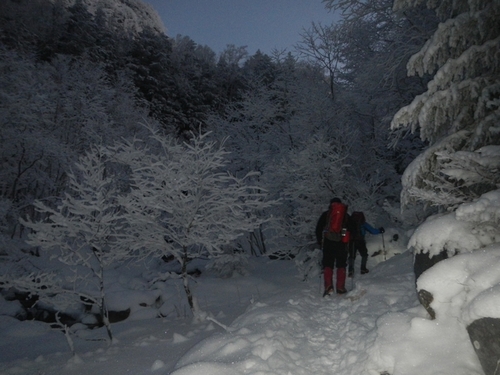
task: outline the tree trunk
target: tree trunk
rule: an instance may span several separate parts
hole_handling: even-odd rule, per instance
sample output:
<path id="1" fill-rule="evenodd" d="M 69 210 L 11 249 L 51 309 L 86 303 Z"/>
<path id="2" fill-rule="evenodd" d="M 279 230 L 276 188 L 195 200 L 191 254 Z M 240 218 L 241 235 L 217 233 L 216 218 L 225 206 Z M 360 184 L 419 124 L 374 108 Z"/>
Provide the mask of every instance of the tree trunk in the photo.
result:
<path id="1" fill-rule="evenodd" d="M 188 301 L 188 303 L 192 312 L 195 313 L 194 309 L 193 296 L 191 291 L 189 287 L 189 280 L 188 278 L 189 276 L 187 272 L 187 265 L 188 259 L 187 252 L 187 248 L 185 245 L 183 249 L 184 253 L 182 259 L 182 276 L 184 288 Z"/>
<path id="2" fill-rule="evenodd" d="M 264 237 L 262 231 L 262 226 L 259 226 L 259 227 L 249 234 L 249 239 L 251 254 L 255 256 L 259 255 L 263 255 L 267 253 L 267 250 L 265 244 Z M 257 254 L 257 250 L 258 250 L 260 254 Z"/>
<path id="3" fill-rule="evenodd" d="M 104 277 L 103 273 L 104 273 L 102 265 L 101 266 L 99 274 L 100 281 L 99 279 L 100 287 L 100 310 L 102 318 L 103 323 L 106 328 L 109 339 L 111 344 L 113 341 L 113 337 L 110 323 L 108 310 L 105 304 L 105 296 L 104 281 Z"/>

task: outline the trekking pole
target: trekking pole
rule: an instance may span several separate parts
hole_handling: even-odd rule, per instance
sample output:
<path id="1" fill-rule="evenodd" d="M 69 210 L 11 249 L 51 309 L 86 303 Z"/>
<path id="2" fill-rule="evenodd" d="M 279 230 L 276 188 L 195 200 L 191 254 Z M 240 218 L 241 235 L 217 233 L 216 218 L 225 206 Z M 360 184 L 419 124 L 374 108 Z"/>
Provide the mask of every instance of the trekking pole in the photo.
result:
<path id="1" fill-rule="evenodd" d="M 324 272 L 322 260 L 321 263 L 319 277 L 319 292 L 321 296 L 322 294 L 322 277 Z M 321 250 L 321 254 L 323 257 L 324 245 L 324 232 L 322 233 L 321 246 L 320 244 Z"/>
<path id="2" fill-rule="evenodd" d="M 352 273 L 351 282 L 351 291 L 354 290 L 354 278 L 355 272 Z"/>
<path id="3" fill-rule="evenodd" d="M 386 250 L 384 237 L 384 233 L 381 233 L 382 237 L 383 245 L 383 247 L 384 261 L 386 261 Z"/>
<path id="4" fill-rule="evenodd" d="M 349 247 L 348 266 L 348 273 L 351 266 L 351 261 L 352 263 L 352 270 L 353 270 L 351 278 L 351 291 L 354 290 L 354 277 L 355 273 L 354 270 L 355 256 L 355 252 L 357 251 L 354 245 L 354 242 L 350 242 L 352 243 L 349 243 Z"/>
<path id="5" fill-rule="evenodd" d="M 347 270 L 348 274 L 352 265 L 351 287 L 351 291 L 355 290 L 354 289 L 354 274 L 357 272 L 354 272 L 354 264 L 356 259 L 355 254 L 356 256 L 356 248 L 354 244 L 354 240 L 352 240 L 352 241 L 348 243 L 348 248 L 347 265 Z"/>
<path id="6" fill-rule="evenodd" d="M 322 272 L 320 272 L 319 275 L 319 293 L 321 296 L 322 292 Z M 323 272 L 322 268 L 321 269 Z"/>

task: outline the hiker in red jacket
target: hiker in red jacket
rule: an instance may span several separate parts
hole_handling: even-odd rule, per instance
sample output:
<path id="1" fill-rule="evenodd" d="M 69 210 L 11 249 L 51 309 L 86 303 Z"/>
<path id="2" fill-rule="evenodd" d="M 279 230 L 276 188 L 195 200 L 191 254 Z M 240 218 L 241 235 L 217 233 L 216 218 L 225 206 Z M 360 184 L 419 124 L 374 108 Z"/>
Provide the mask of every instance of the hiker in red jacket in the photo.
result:
<path id="1" fill-rule="evenodd" d="M 322 213 L 316 225 L 316 234 L 317 242 L 323 252 L 322 264 L 323 268 L 324 284 L 325 290 L 323 296 L 330 295 L 334 293 L 333 284 L 333 271 L 336 266 L 336 294 L 343 294 L 347 292 L 345 288 L 346 273 L 346 269 L 348 253 L 348 236 L 346 236 L 345 218 L 347 206 L 343 204 L 339 198 L 333 198 L 330 202 L 329 210 Z M 335 222 L 340 223 L 340 230 L 328 229 L 334 226 Z M 332 212 L 336 212 L 336 217 Z"/>
<path id="2" fill-rule="evenodd" d="M 369 272 L 367 268 L 368 251 L 367 249 L 365 237 L 367 231 L 370 233 L 375 235 L 384 233 L 385 231 L 383 227 L 375 228 L 366 222 L 364 212 L 356 211 L 349 216 L 348 221 L 349 221 L 348 226 L 350 233 L 349 255 L 348 262 L 349 265 L 348 270 L 348 277 L 352 277 L 354 274 L 354 264 L 357 252 L 359 252 L 361 256 L 361 262 L 360 273 L 365 274 Z"/>

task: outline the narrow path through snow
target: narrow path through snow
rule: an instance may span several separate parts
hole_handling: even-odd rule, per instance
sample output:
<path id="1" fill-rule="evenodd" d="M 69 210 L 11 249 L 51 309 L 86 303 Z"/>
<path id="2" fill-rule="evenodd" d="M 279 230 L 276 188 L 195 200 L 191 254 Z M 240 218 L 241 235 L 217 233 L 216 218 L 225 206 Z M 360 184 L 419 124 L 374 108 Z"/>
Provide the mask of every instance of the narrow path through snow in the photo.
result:
<path id="1" fill-rule="evenodd" d="M 411 259 L 403 259 L 409 255 L 404 254 L 378 266 L 372 273 L 355 277 L 355 289 L 343 296 L 334 296 L 322 298 L 318 286 L 319 280 L 295 284 L 279 295 L 272 298 L 255 304 L 229 327 L 230 332 L 217 334 L 200 343 L 182 358 L 178 363 L 174 375 L 267 374 L 302 375 L 316 374 L 360 374 L 365 370 L 368 357 L 368 351 L 376 338 L 376 327 L 378 318 L 387 312 L 401 311 L 418 305 L 415 293 Z"/>

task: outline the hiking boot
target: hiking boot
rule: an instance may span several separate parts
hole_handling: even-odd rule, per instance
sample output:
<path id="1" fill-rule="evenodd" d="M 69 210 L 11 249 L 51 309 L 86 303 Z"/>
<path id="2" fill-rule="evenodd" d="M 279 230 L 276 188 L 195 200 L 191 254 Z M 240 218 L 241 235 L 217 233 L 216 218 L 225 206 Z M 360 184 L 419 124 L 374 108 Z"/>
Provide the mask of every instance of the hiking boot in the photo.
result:
<path id="1" fill-rule="evenodd" d="M 369 270 L 365 268 L 363 270 L 362 268 L 360 272 L 361 274 L 365 274 L 369 273 Z"/>
<path id="2" fill-rule="evenodd" d="M 354 273 L 353 271 L 349 271 L 348 274 L 347 278 L 348 276 L 348 278 L 352 278 Z"/>
<path id="3" fill-rule="evenodd" d="M 347 293 L 347 290 L 344 288 L 337 288 L 337 289 L 336 293 L 339 294 L 343 294 Z"/>
<path id="4" fill-rule="evenodd" d="M 334 292 L 333 287 L 327 287 L 329 288 L 325 289 L 323 296 L 324 297 L 328 295 L 332 295 Z"/>

